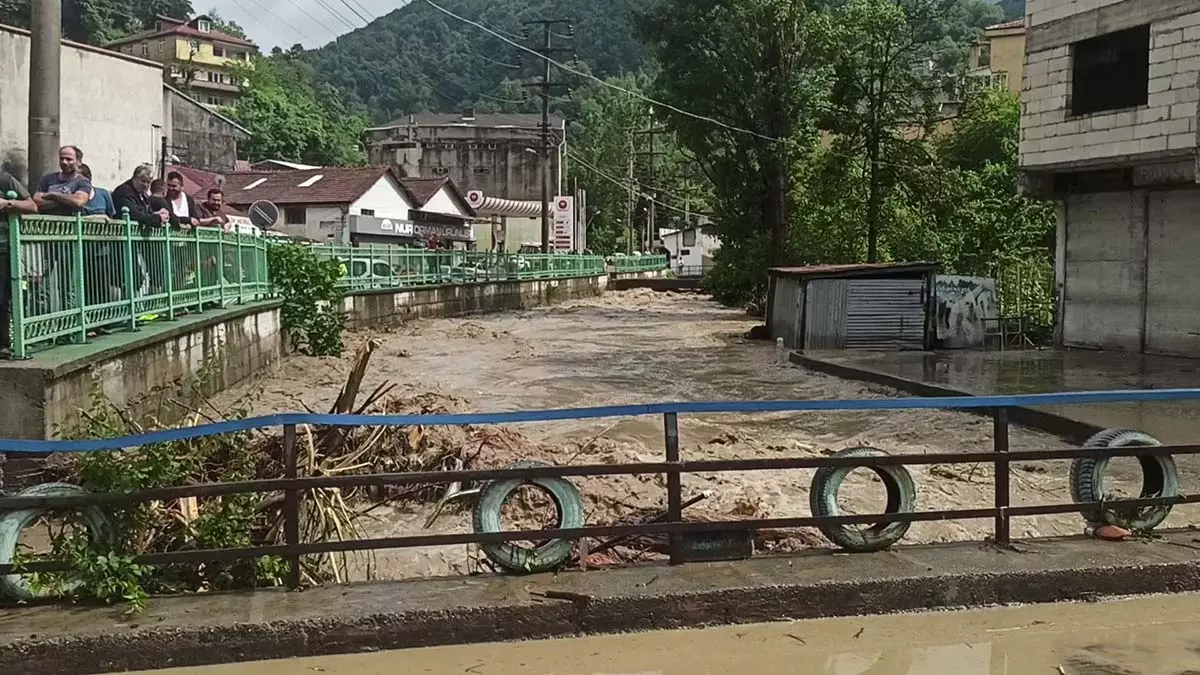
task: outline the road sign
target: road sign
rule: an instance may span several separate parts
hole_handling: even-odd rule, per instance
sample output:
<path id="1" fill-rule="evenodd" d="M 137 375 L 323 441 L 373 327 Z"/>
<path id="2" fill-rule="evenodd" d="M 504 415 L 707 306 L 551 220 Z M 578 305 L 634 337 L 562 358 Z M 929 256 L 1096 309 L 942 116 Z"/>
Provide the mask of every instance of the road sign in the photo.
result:
<path id="1" fill-rule="evenodd" d="M 554 249 L 562 251 L 568 251 L 573 250 L 575 234 L 575 218 L 574 197 L 570 196 L 555 196 L 553 215 L 553 237 Z"/>
<path id="2" fill-rule="evenodd" d="M 252 223 L 263 230 L 267 230 L 273 227 L 279 218 L 279 209 L 274 203 L 265 200 L 261 200 L 253 203 L 250 207 L 249 212 L 249 216 Z"/>

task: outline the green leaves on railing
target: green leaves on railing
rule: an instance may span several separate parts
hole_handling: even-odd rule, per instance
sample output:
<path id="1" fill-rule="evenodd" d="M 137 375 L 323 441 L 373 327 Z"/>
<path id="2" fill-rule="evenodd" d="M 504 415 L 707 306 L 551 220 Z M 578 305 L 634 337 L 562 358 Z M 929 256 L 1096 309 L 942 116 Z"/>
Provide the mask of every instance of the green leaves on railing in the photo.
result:
<path id="1" fill-rule="evenodd" d="M 314 356 L 339 356 L 343 349 L 342 332 L 347 321 L 343 310 L 341 284 L 345 272 L 339 260 L 319 257 L 314 248 L 295 243 L 278 243 L 268 248 L 268 264 L 272 289 L 282 298 L 281 319 L 283 328 L 293 349 Z"/>

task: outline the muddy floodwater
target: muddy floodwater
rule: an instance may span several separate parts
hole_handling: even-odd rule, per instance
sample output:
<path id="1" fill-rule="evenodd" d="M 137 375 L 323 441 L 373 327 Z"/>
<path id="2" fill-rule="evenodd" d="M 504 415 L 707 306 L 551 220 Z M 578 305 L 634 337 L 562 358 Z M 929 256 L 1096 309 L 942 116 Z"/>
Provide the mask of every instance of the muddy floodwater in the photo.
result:
<path id="1" fill-rule="evenodd" d="M 1196 622 L 1199 596 L 1183 595 L 1083 604 L 1044 605 L 951 612 L 812 620 L 685 631 L 670 631 L 530 642 L 443 647 L 379 653 L 155 671 L 161 675 L 391 675 L 399 673 L 502 675 L 703 675 L 763 673 L 806 675 L 1193 675 L 1200 671 L 1200 624 Z"/>
<path id="2" fill-rule="evenodd" d="M 661 294 L 639 289 L 523 312 L 469 318 L 415 321 L 389 332 L 349 334 L 346 358 L 289 357 L 271 377 L 225 395 L 227 400 L 259 390 L 253 411 L 328 410 L 351 367 L 353 347 L 368 339 L 380 340 L 362 390 L 387 382 L 396 383 L 396 396 L 434 394 L 455 398 L 458 411 L 489 412 L 679 401 L 882 398 L 900 394 L 775 363 L 775 345 L 747 340 L 742 335 L 758 321 L 697 296 Z M 984 417 L 951 411 L 921 410 L 708 415 L 685 415 L 680 418 L 681 449 L 684 459 L 716 459 L 819 456 L 854 446 L 873 446 L 895 453 L 957 453 L 991 449 L 991 421 Z M 662 461 L 663 433 L 660 417 L 638 417 L 518 425 L 526 450 L 517 447 L 511 459 L 528 457 L 560 464 L 582 464 Z M 811 470 L 685 476 L 685 498 L 707 493 L 708 497 L 685 513 L 697 517 L 758 518 L 808 515 Z M 990 507 L 994 496 L 991 466 L 938 465 L 912 467 L 920 510 Z M 605 477 L 579 479 L 589 524 L 613 523 L 630 513 L 652 511 L 666 505 L 661 476 Z M 461 547 L 379 552 L 374 576 L 381 579 L 473 572 L 471 552 Z M 363 528 L 371 537 L 467 531 L 471 519 L 461 507 L 442 516 L 430 530 L 423 527 L 431 506 L 411 503 L 374 510 Z M 1067 462 L 1013 464 L 1014 505 L 1069 502 Z M 866 471 L 850 474 L 839 499 L 844 513 L 878 513 L 885 501 L 879 479 Z M 981 539 L 991 533 L 990 521 L 915 523 L 906 543 Z M 1085 524 L 1077 514 L 1014 520 L 1013 536 L 1080 534 Z M 1013 449 L 1061 448 L 1059 438 L 1015 427 L 1010 441 Z M 1135 463 L 1115 467 L 1114 492 L 1137 493 Z M 828 544 L 816 533 L 802 533 L 797 540 L 780 543 L 779 551 Z M 1167 525 L 1190 525 L 1188 509 L 1178 508 Z"/>

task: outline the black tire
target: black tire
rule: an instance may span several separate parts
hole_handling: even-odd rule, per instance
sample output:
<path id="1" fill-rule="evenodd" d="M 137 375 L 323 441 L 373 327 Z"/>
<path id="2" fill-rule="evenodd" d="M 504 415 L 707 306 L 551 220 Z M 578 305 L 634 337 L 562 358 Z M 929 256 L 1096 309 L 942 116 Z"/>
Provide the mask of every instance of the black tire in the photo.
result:
<path id="1" fill-rule="evenodd" d="M 21 532 L 26 527 L 33 523 L 50 509 L 26 509 L 6 512 L 0 518 L 0 563 L 8 564 L 13 562 Z M 33 588 L 23 574 L 0 575 L 0 594 L 15 600 L 26 601 L 51 596 L 46 590 Z M 112 527 L 107 517 L 98 507 L 90 506 L 80 509 L 83 521 L 93 540 L 110 546 L 112 541 Z M 15 495 L 25 497 L 52 497 L 86 495 L 88 491 L 76 485 L 63 483 L 45 483 L 28 487 Z M 78 583 L 65 582 L 59 590 L 69 593 L 78 587 Z"/>
<path id="2" fill-rule="evenodd" d="M 474 532 L 502 532 L 501 506 L 522 485 L 535 485 L 548 493 L 555 504 L 557 512 L 557 528 L 569 529 L 583 527 L 584 523 L 583 505 L 580 493 L 570 481 L 562 478 L 536 478 L 531 480 L 515 479 L 494 481 L 482 489 L 473 511 L 472 523 Z M 481 544 L 481 548 L 489 560 L 507 571 L 518 574 L 528 574 L 554 571 L 569 560 L 574 546 L 574 540 L 556 539 L 544 542 L 535 548 L 520 547 L 511 542 Z M 504 468 L 529 468 L 550 466 L 539 462 L 521 461 Z"/>
<path id="3" fill-rule="evenodd" d="M 838 525 L 817 527 L 824 536 L 841 548 L 853 552 L 869 552 L 883 550 L 900 541 L 912 525 L 906 521 L 874 525 L 867 529 L 852 525 Z M 864 464 L 863 468 L 869 468 L 879 476 L 887 492 L 886 513 L 910 513 L 916 510 L 916 489 L 910 473 L 905 466 L 872 467 Z M 820 468 L 814 476 L 810 491 L 810 503 L 812 514 L 817 517 L 842 515 L 838 512 L 837 501 L 838 493 L 845 477 L 857 467 Z M 868 447 L 849 448 L 836 453 L 833 457 L 877 457 L 888 455 L 885 451 Z"/>
<path id="4" fill-rule="evenodd" d="M 1076 458 L 1071 464 L 1069 479 L 1072 499 L 1077 503 L 1104 502 L 1104 480 L 1111 459 Z M 1149 531 L 1161 524 L 1170 514 L 1172 505 L 1128 510 L 1104 509 L 1100 510 L 1084 509 L 1080 512 L 1090 524 L 1106 524 L 1118 526 L 1133 531 Z M 1138 456 L 1143 478 L 1140 498 L 1179 496 L 1179 476 L 1172 456 Z M 1108 429 L 1095 434 L 1084 443 L 1085 448 L 1149 447 L 1159 446 L 1160 442 L 1150 435 L 1131 429 Z"/>

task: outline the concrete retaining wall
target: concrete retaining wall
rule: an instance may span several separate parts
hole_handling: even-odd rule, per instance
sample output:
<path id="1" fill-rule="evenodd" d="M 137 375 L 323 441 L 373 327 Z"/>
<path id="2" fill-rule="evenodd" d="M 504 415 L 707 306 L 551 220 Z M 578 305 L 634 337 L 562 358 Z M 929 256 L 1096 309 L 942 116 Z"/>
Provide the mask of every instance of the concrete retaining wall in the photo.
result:
<path id="1" fill-rule="evenodd" d="M 273 365 L 281 356 L 280 316 L 278 303 L 268 302 L 182 318 L 178 321 L 153 325 L 137 332 L 115 334 L 89 344 L 58 347 L 30 360 L 0 362 L 0 436 L 7 438 L 38 439 L 51 437 L 59 425 L 78 419 L 80 409 L 87 409 L 91 392 L 98 388 L 112 401 L 146 413 L 159 412 L 160 401 L 191 389 L 203 370 L 205 394 L 225 389 Z"/>
<path id="2" fill-rule="evenodd" d="M 598 296 L 608 288 L 609 278 L 604 276 L 535 281 L 482 282 L 457 285 L 433 286 L 397 292 L 379 291 L 356 294 L 345 298 L 345 310 L 349 315 L 349 327 L 354 328 L 384 326 L 411 319 L 459 316 L 522 309 L 577 298 Z"/>

